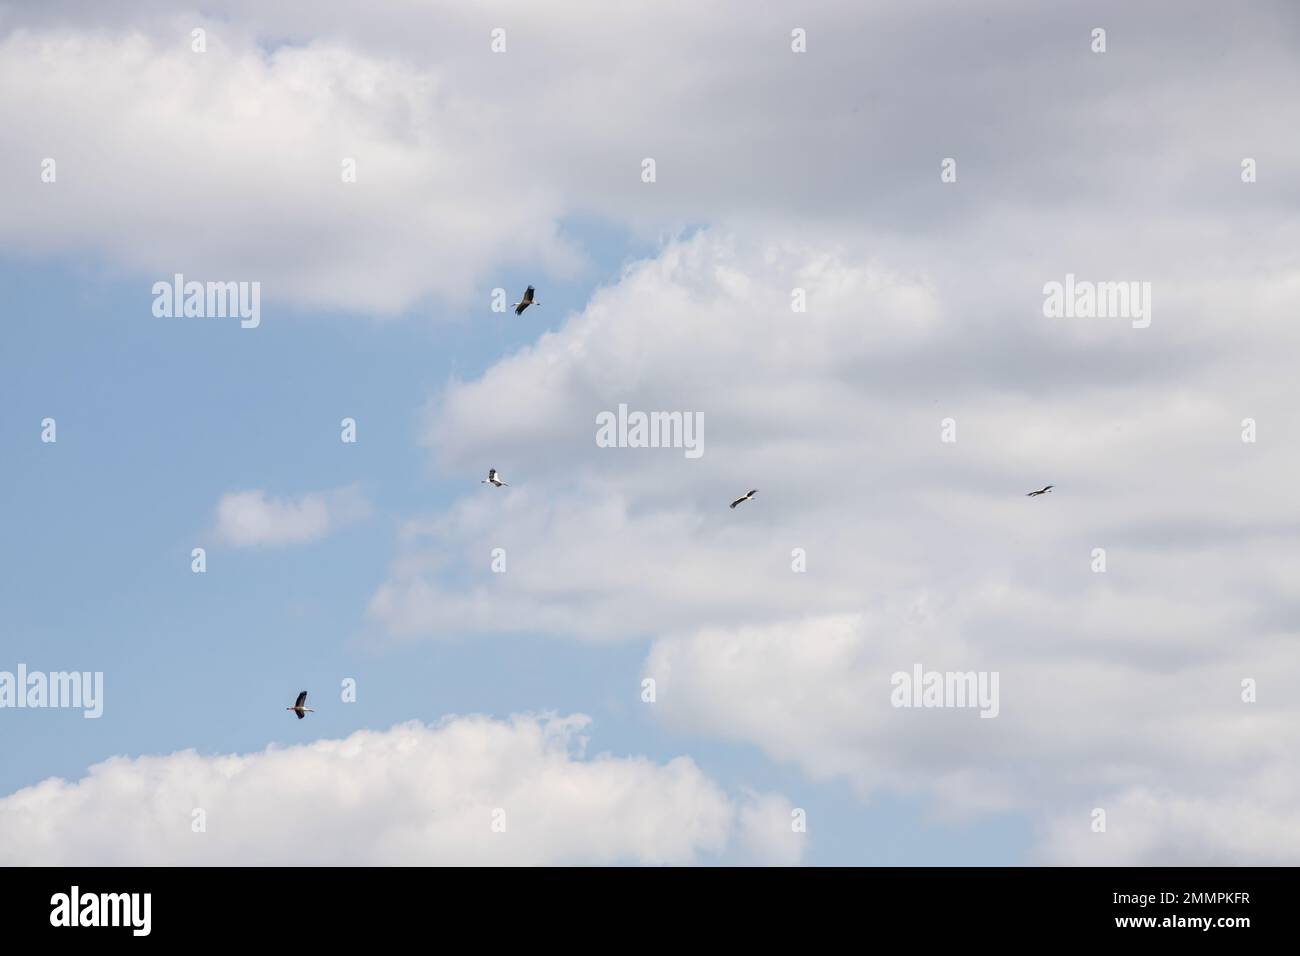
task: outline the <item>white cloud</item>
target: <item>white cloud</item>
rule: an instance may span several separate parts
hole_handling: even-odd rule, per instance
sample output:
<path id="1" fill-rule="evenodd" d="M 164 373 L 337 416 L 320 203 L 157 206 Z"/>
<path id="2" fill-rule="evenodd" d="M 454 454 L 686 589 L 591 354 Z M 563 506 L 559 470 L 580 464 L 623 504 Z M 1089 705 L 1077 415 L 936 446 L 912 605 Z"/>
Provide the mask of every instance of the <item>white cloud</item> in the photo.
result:
<path id="1" fill-rule="evenodd" d="M 783 866 L 791 866 L 799 863 L 806 848 L 807 833 L 794 830 L 794 806 L 783 795 L 750 793 L 738 809 L 738 825 L 742 843 L 753 863 Z"/>
<path id="2" fill-rule="evenodd" d="M 1022 255 L 1046 235 L 1087 234 L 1096 209 L 1121 210 L 1120 228 L 1159 247 L 1148 227 L 1173 213 L 1187 238 L 1227 209 L 1263 219 L 1241 234 L 1277 250 L 1295 246 L 1263 241 L 1276 224 L 1235 182 L 1239 152 L 1259 157 L 1263 208 L 1269 176 L 1300 161 L 1300 132 L 1275 121 L 1289 106 L 1294 14 L 1283 5 L 1203 12 L 1196 31 L 1168 28 L 1171 5 L 1101 4 L 1088 15 L 1106 21 L 1117 47 L 1103 57 L 1086 50 L 1092 20 L 1001 5 L 1014 30 L 991 29 L 989 9 L 951 0 L 901 10 L 853 3 L 817 3 L 801 14 L 810 50 L 789 51 L 790 14 L 676 0 L 629 4 L 595 14 L 586 0 L 499 4 L 509 52 L 492 54 L 488 25 L 478 8 L 456 1 L 395 3 L 360 20 L 342 0 L 271 4 L 226 0 L 209 16 L 160 3 L 112 8 L 64 0 L 0 12 L 0 188 L 5 189 L 0 243 L 22 251 L 88 250 L 149 282 L 181 271 L 196 279 L 262 280 L 268 309 L 284 301 L 387 315 L 436 296 L 483 304 L 505 268 L 570 276 L 583 262 L 563 228 L 574 217 L 595 217 L 652 238 L 701 221 L 751 230 L 875 233 L 901 244 L 920 233 L 951 235 L 960 254 L 1029 215 L 1038 220 Z M 955 153 L 961 177 L 952 187 L 938 184 L 939 162 Z M 338 175 L 345 155 L 358 159 L 359 182 L 345 186 Z M 43 157 L 59 160 L 58 186 L 38 181 Z M 658 182 L 642 184 L 639 165 L 647 155 L 658 160 Z M 191 53 L 190 30 L 208 30 L 208 53 Z M 1141 270 L 1141 256 L 1115 261 Z"/>
<path id="3" fill-rule="evenodd" d="M 737 805 L 686 756 L 658 764 L 640 757 L 584 756 L 586 716 L 567 717 L 451 718 L 433 728 L 414 721 L 383 731 L 359 731 L 348 737 L 242 755 L 201 756 L 193 751 L 110 760 L 95 765 L 80 782 L 51 779 L 0 799 L 0 863 L 11 865 L 386 865 L 689 863 L 715 858 L 737 838 L 742 851 L 789 864 L 799 856 L 766 828 L 767 809 L 781 809 L 779 796 L 750 796 L 737 834 Z M 192 832 L 195 808 L 205 810 L 205 832 Z M 504 810 L 505 832 L 492 831 L 496 809 Z"/>
<path id="4" fill-rule="evenodd" d="M 881 790 L 916 795 L 951 816 L 1010 811 L 1048 822 L 1075 805 L 1145 788 L 1199 805 L 1245 807 L 1277 775 L 1282 788 L 1261 828 L 1286 825 L 1293 790 L 1280 755 L 1293 745 L 1300 673 L 1290 659 L 1296 589 L 1283 572 L 1300 530 L 1300 505 L 1276 477 L 1300 469 L 1300 435 L 1289 424 L 1297 392 L 1278 345 L 1294 336 L 1284 302 L 1300 271 L 1279 262 L 1258 275 L 1245 255 L 1208 284 L 1193 266 L 1163 260 L 1167 309 L 1151 328 L 1046 320 L 1041 313 L 1043 264 L 1031 257 L 1008 263 L 994 247 L 951 271 L 894 269 L 847 243 L 741 239 L 707 230 L 636 266 L 562 327 L 467 382 L 453 382 L 429 411 L 428 442 L 444 470 L 467 471 L 502 447 L 510 450 L 508 493 L 467 497 L 442 514 L 410 522 L 391 574 L 370 605 L 377 628 L 403 638 L 537 631 L 592 640 L 655 639 L 645 671 L 660 681 L 658 714 L 678 730 L 755 745 L 816 781 L 847 780 L 864 799 Z M 999 717 L 891 709 L 889 675 L 921 662 L 927 669 L 999 671 L 1002 699 Z M 704 412 L 707 452 L 695 461 L 673 450 L 596 448 L 594 415 L 622 402 L 633 408 Z M 1231 299 L 1259 334 L 1210 351 Z M 1182 858 L 1213 859 L 1228 847 L 1210 830 Z M 1269 423 L 1269 441 L 1241 442 L 1242 411 Z M 1240 701 L 1240 680 L 1266 674 L 1269 691 L 1256 705 Z M 790 312 L 792 287 L 808 288 L 809 313 Z M 490 573 L 490 548 L 507 549 L 508 573 Z M 940 442 L 940 420 L 957 419 L 957 444 Z M 751 486 L 761 494 L 734 512 L 726 502 Z M 792 549 L 806 551 L 808 572 L 792 571 Z M 1050 482 L 1053 496 L 1027 500 L 1023 492 Z M 1106 573 L 1091 570 L 1096 547 L 1107 549 Z M 1170 845 L 1150 831 L 1151 859 Z"/>
<path id="5" fill-rule="evenodd" d="M 219 500 L 216 511 L 216 535 L 225 543 L 238 547 L 290 545 L 318 540 L 342 526 L 365 517 L 370 513 L 370 505 L 356 486 L 346 486 L 332 491 L 305 494 L 296 498 L 268 498 L 264 490 L 255 490 L 227 493 Z"/>
<path id="6" fill-rule="evenodd" d="M 1228 533 L 1244 548 L 1271 528 L 1300 529 L 1300 503 L 1282 493 L 1274 477 L 1300 465 L 1300 456 L 1282 436 L 1252 446 L 1240 442 L 1241 408 L 1283 429 L 1291 396 L 1260 369 L 1282 375 L 1275 340 L 1208 360 L 1194 345 L 1218 306 L 1189 307 L 1165 335 L 1159 374 L 1144 360 L 1114 368 L 1151 331 L 1044 320 L 1034 265 L 1020 266 L 998 301 L 1022 300 L 999 333 L 1021 360 L 1004 375 L 984 322 L 972 322 L 962 296 L 969 274 L 943 286 L 898 274 L 850 247 L 790 241 L 745 242 L 705 231 L 634 267 L 558 330 L 492 366 L 477 380 L 452 383 L 430 408 L 426 440 L 447 472 L 471 473 L 488 460 L 512 477 L 511 488 L 462 500 L 447 513 L 409 523 L 401 559 L 371 605 L 373 619 L 400 636 L 538 629 L 590 639 L 627 638 L 711 624 L 759 623 L 812 608 L 823 614 L 861 610 L 864 580 L 874 596 L 919 586 L 990 588 L 1060 561 L 1068 540 L 1075 590 L 1106 580 L 1121 590 L 1162 589 L 1157 552 L 1194 535 Z M 699 412 L 705 417 L 705 453 L 690 461 L 677 449 L 608 449 L 595 446 L 595 416 L 622 403 L 633 409 Z M 1258 279 L 1242 290 L 1257 325 L 1290 334 L 1275 292 L 1300 279 L 1300 269 Z M 1238 614 L 1246 612 L 1240 589 L 1259 587 L 1257 561 L 1218 573 L 1206 565 L 1205 588 Z M 1144 598 L 1166 621 L 1205 618 L 1168 593 Z M 1111 578 L 1088 571 L 1093 547 L 1113 550 Z M 1074 332 L 1097 339 L 1073 354 L 1062 354 L 1057 336 Z M 498 546 L 510 555 L 507 574 L 491 574 L 486 554 Z M 1055 497 L 1025 502 L 1023 490 L 1057 483 Z M 957 420 L 957 443 L 940 443 L 940 424 L 947 416 Z M 809 312 L 790 311 L 790 289 L 807 289 Z M 761 494 L 735 512 L 724 505 L 751 486 Z M 792 550 L 806 551 L 811 573 L 791 574 Z M 1211 530 L 1204 501 L 1216 501 Z"/>
<path id="7" fill-rule="evenodd" d="M 1300 812 L 1300 778 L 1286 757 L 1300 744 L 1299 670 L 1285 638 L 1248 637 L 1209 621 L 1170 628 L 1124 599 L 1057 598 L 1047 627 L 1003 630 L 988 612 L 1009 601 L 1015 617 L 1015 590 L 975 597 L 964 607 L 924 599 L 871 615 L 800 619 L 753 628 L 707 630 L 656 640 L 643 671 L 657 681 L 657 713 L 676 729 L 761 746 L 774 760 L 799 766 L 813 780 L 847 779 L 864 798 L 880 791 L 923 796 L 940 814 L 964 817 L 986 811 L 1024 813 L 1044 825 L 1039 857 L 1055 862 L 1131 865 L 1290 862 L 1300 859 L 1300 843 L 1281 838 Z M 891 676 L 918 663 L 927 670 L 999 672 L 999 714 L 982 720 L 975 709 L 897 709 L 890 704 Z M 1241 682 L 1252 675 L 1262 690 L 1256 703 L 1242 701 Z M 1108 833 L 1091 833 L 1091 808 L 1107 809 Z M 1172 641 L 1174 653 L 1152 651 Z"/>
<path id="8" fill-rule="evenodd" d="M 448 96 L 438 71 L 322 41 L 266 51 L 239 25 L 208 23 L 209 51 L 191 53 L 188 34 L 199 18 L 171 18 L 169 33 L 64 29 L 12 33 L 0 41 L 0 152 L 22 158 L 23 169 L 4 168 L 7 215 L 0 222 L 0 244 L 47 254 L 87 248 L 148 285 L 181 271 L 191 279 L 261 282 L 264 309 L 286 304 L 348 309 L 382 315 L 409 308 L 433 294 L 464 302 L 490 265 L 526 259 L 555 274 L 570 274 L 581 260 L 555 231 L 562 208 L 552 190 L 506 149 L 499 118 Z M 56 184 L 27 173 L 48 156 L 58 163 Z M 343 159 L 356 160 L 357 182 L 343 183 Z"/>
<path id="9" fill-rule="evenodd" d="M 1041 862 L 1091 866 L 1189 866 L 1294 865 L 1300 856 L 1300 780 L 1292 776 L 1284 779 L 1254 779 L 1235 796 L 1211 799 L 1136 788 L 1109 795 L 1094 806 L 1075 806 L 1070 814 L 1057 813 L 1044 825 L 1037 856 Z M 1105 832 L 1093 830 L 1094 810 L 1105 810 Z"/>

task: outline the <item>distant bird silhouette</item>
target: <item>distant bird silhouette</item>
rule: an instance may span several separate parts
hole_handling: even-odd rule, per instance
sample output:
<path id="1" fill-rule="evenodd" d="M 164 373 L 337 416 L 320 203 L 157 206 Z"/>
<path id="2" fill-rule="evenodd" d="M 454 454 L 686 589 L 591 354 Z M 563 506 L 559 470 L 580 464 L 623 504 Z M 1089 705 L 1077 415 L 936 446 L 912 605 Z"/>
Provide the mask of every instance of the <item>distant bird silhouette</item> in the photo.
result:
<path id="1" fill-rule="evenodd" d="M 1042 495 L 1051 491 L 1054 486 L 1050 484 L 1039 490 L 1030 492 L 1025 495 L 1030 497 Z"/>
<path id="2" fill-rule="evenodd" d="M 305 713 L 314 712 L 314 709 L 304 707 L 308 692 L 304 690 L 300 692 L 294 705 L 285 709 L 295 712 L 299 720 L 304 719 Z"/>
<path id="3" fill-rule="evenodd" d="M 515 304 L 515 315 L 520 315 L 531 305 L 536 305 L 540 307 L 541 303 L 534 300 L 534 287 L 529 285 L 521 300 Z"/>
<path id="4" fill-rule="evenodd" d="M 497 470 L 493 468 L 489 470 L 488 477 L 485 479 L 481 480 L 481 483 L 489 483 L 496 487 L 508 486 L 508 484 L 500 479 Z"/>
<path id="5" fill-rule="evenodd" d="M 730 504 L 730 509 L 735 509 L 740 504 L 752 498 L 759 491 L 756 489 L 749 491 L 742 497 L 734 501 Z"/>

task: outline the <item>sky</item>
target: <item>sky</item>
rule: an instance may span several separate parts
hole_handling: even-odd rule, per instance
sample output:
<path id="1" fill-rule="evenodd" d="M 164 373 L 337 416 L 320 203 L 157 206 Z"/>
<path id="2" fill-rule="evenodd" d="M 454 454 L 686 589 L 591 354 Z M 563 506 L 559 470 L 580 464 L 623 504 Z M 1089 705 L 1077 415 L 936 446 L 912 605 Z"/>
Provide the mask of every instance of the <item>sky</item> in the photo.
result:
<path id="1" fill-rule="evenodd" d="M 1299 505 L 1286 480 L 1300 465 L 1295 309 L 1300 283 L 1300 13 L 1289 3 L 772 2 L 389 2 L 366 10 L 336 0 L 184 3 L 0 2 L 0 759 L 0 864 L 639 865 L 1160 865 L 1300 863 Z M 230 316 L 159 314 L 154 284 L 186 280 L 258 284 L 256 327 Z M 25 671 L 102 673 L 102 709 L 4 706 L 4 679 Z M 621 407 L 700 421 L 700 448 L 605 446 L 596 423 Z M 979 676 L 997 699 L 899 706 L 898 680 L 915 672 Z M 1134 283 L 1123 309 L 1049 308 L 1050 284 Z M 500 312 L 532 284 L 540 306 Z M 304 688 L 313 714 L 285 712 Z"/>

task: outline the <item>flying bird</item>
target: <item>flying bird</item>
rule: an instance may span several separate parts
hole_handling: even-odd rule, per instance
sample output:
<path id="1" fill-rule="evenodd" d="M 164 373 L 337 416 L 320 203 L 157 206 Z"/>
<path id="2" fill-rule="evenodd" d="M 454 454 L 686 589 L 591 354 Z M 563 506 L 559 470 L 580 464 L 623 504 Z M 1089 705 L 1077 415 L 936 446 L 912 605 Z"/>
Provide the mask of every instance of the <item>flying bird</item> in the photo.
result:
<path id="1" fill-rule="evenodd" d="M 735 509 L 740 504 L 752 498 L 759 491 L 756 489 L 749 491 L 742 497 L 734 501 L 730 504 L 730 508 Z"/>
<path id="2" fill-rule="evenodd" d="M 314 709 L 304 707 L 308 692 L 304 690 L 300 692 L 294 705 L 285 709 L 295 712 L 299 720 L 303 719 L 306 712 L 314 712 Z"/>
<path id="3" fill-rule="evenodd" d="M 487 478 L 480 481 L 482 483 L 489 483 L 496 487 L 508 486 L 508 484 L 500 479 L 497 470 L 493 468 L 489 470 Z"/>
<path id="4" fill-rule="evenodd" d="M 529 285 L 521 300 L 515 304 L 515 315 L 520 315 L 531 305 L 535 305 L 540 306 L 542 303 L 534 301 L 534 287 Z"/>
<path id="5" fill-rule="evenodd" d="M 1030 492 L 1025 496 L 1038 496 L 1050 492 L 1054 486 L 1050 484 L 1039 490 Z"/>

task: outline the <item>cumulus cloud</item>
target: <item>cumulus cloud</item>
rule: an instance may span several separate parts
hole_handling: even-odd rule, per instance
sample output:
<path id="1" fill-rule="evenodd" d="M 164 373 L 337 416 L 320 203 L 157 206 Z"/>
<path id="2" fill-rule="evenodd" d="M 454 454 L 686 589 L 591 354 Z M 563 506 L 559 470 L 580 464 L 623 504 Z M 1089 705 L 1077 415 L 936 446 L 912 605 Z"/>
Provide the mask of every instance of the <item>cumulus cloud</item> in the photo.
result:
<path id="1" fill-rule="evenodd" d="M 122 271 L 154 281 L 183 272 L 189 279 L 259 281 L 268 307 L 290 304 L 394 314 L 434 294 L 462 302 L 491 264 L 526 259 L 555 274 L 571 274 L 581 259 L 556 232 L 562 208 L 553 190 L 499 145 L 507 141 L 498 116 L 447 96 L 447 80 L 433 67 L 394 60 L 324 40 L 267 50 L 241 26 L 173 16 L 142 29 L 84 30 L 68 24 L 0 36 L 0 151 L 29 165 L 53 158 L 58 179 L 51 184 L 7 168 L 20 185 L 5 191 L 10 213 L 0 225 L 0 244 L 48 253 L 88 248 Z M 200 54 L 190 49 L 190 29 L 201 23 L 208 31 L 208 49 Z M 356 182 L 344 182 L 345 160 L 354 163 Z"/>
<path id="2" fill-rule="evenodd" d="M 342 526 L 366 517 L 372 508 L 357 486 L 347 486 L 331 491 L 305 494 L 295 498 L 269 498 L 263 489 L 227 493 L 219 500 L 216 511 L 216 534 L 221 541 L 235 547 L 278 546 L 304 543 L 320 539 Z"/>
<path id="3" fill-rule="evenodd" d="M 504 446 L 515 456 L 509 495 L 472 497 L 408 525 L 390 575 L 370 604 L 378 630 L 404 638 L 539 631 L 591 640 L 654 639 L 645 671 L 661 681 L 659 715 L 683 731 L 753 744 L 818 781 L 848 780 L 864 799 L 881 790 L 920 796 L 946 815 L 1019 811 L 1047 825 L 1087 792 L 1100 804 L 1140 786 L 1209 805 L 1242 806 L 1280 768 L 1300 675 L 1287 656 L 1297 589 L 1280 572 L 1300 530 L 1300 507 L 1275 480 L 1300 466 L 1286 410 L 1295 395 L 1276 345 L 1293 335 L 1282 303 L 1300 270 L 1281 262 L 1250 278 L 1248 256 L 1210 283 L 1164 256 L 1165 326 L 1046 319 L 1040 281 L 1052 275 L 1033 255 L 1010 265 L 993 249 L 949 274 L 896 268 L 851 243 L 751 238 L 705 229 L 635 266 L 558 329 L 467 382 L 453 382 L 428 411 L 427 442 L 440 466 L 456 471 Z M 1001 714 L 991 721 L 966 712 L 898 711 L 889 706 L 890 675 L 920 662 L 928 669 L 1001 673 Z M 597 448 L 594 416 L 618 406 L 704 412 L 706 453 L 695 461 L 672 449 Z M 1222 303 L 1232 295 L 1260 333 L 1211 352 L 1202 345 L 1222 329 Z M 1240 700 L 1240 681 L 1267 672 L 1272 692 L 1255 705 Z M 1275 432 L 1269 441 L 1242 442 L 1243 408 Z M 492 575 L 485 553 L 505 548 L 508 573 Z M 1002 274 L 994 292 L 973 279 L 983 266 Z M 1196 849 L 1209 860 L 1224 849 L 1208 832 Z M 761 494 L 735 512 L 725 504 L 751 486 Z M 807 291 L 808 313 L 791 310 L 793 288 Z M 1027 500 L 1023 492 L 1051 482 L 1054 496 Z M 1272 825 L 1285 824 L 1287 797 L 1278 798 Z M 946 418 L 955 421 L 957 442 L 940 441 Z M 1169 843 L 1148 832 L 1156 860 Z"/>
<path id="4" fill-rule="evenodd" d="M 1264 178 L 1300 160 L 1300 133 L 1275 120 L 1287 110 L 1296 11 L 1284 2 L 1197 11 L 1197 30 L 1179 29 L 1183 4 L 1110 1 L 1079 12 L 934 0 L 905 9 L 822 1 L 799 10 L 660 0 L 594 13 L 584 0 L 499 4 L 497 22 L 457 0 L 391 4 L 360 19 L 346 2 L 223 2 L 211 17 L 163 3 L 118 6 L 63 0 L 0 11 L 0 169 L 6 209 L 0 243 L 26 251 L 92 250 L 117 268 L 153 280 L 181 270 L 194 278 L 262 280 L 267 299 L 385 314 L 410 308 L 432 295 L 483 302 L 504 266 L 571 275 L 584 259 L 565 234 L 570 217 L 594 216 L 651 238 L 693 223 L 876 234 L 906 243 L 921 234 L 949 233 L 964 250 L 1029 215 L 1036 236 L 1089 231 L 1091 208 L 1122 209 L 1124 228 L 1158 246 L 1152 223 L 1175 214 L 1185 237 L 1204 239 L 1217 215 L 1244 202 L 1253 226 L 1271 225 L 1263 188 L 1244 198 L 1235 177 L 1241 153 L 1258 154 Z M 1090 30 L 1104 20 L 1112 42 L 1106 56 L 1089 51 Z M 938 165 L 947 156 L 958 160 L 959 182 L 941 188 Z M 49 156 L 60 163 L 57 187 L 40 182 L 38 163 Z M 808 32 L 808 53 L 791 53 L 790 31 L 796 24 Z M 357 159 L 357 183 L 340 181 L 343 158 Z M 489 30 L 506 30 L 507 51 L 492 53 Z M 647 156 L 659 164 L 654 185 L 639 180 Z M 191 51 L 194 28 L 207 29 L 207 53 Z"/>
<path id="5" fill-rule="evenodd" d="M 371 605 L 371 617 L 398 636 L 531 629 L 595 639 L 627 638 L 707 620 L 734 621 L 738 611 L 755 620 L 791 612 L 814 598 L 828 607 L 854 607 L 856 587 L 840 578 L 821 576 L 790 582 L 792 548 L 854 549 L 856 543 L 828 519 L 829 509 L 860 485 L 815 489 L 817 474 L 849 463 L 857 436 L 875 425 L 898 431 L 888 409 L 863 407 L 856 383 L 861 362 L 919 347 L 934 335 L 935 301 L 927 287 L 835 249 L 784 243 L 742 243 L 724 235 L 701 233 L 634 267 L 559 331 L 497 364 L 476 381 L 453 383 L 430 411 L 427 440 L 446 469 L 466 468 L 504 446 L 515 458 L 498 466 L 515 477 L 508 493 L 460 501 L 449 513 L 412 521 L 405 530 L 406 549 Z M 599 448 L 595 441 L 597 416 L 624 403 L 632 409 L 702 414 L 705 425 L 702 457 L 687 458 L 681 449 Z M 484 545 L 506 549 L 508 573 L 492 575 L 482 557 Z M 802 283 L 816 304 L 806 315 L 790 313 L 790 289 Z M 724 507 L 739 493 L 758 485 L 762 497 L 739 513 Z M 895 562 L 863 555 L 858 566 L 887 579 Z M 783 551 L 765 548 L 783 528 L 792 535 Z M 826 407 L 845 411 L 829 420 Z"/>
<path id="6" fill-rule="evenodd" d="M 806 818 L 796 818 L 797 810 L 786 797 L 774 793 L 761 794 L 750 791 L 739 807 L 737 824 L 741 843 L 751 862 L 768 865 L 791 866 L 800 863 L 806 846 Z"/>
<path id="7" fill-rule="evenodd" d="M 1050 862 L 1135 863 L 1275 862 L 1296 856 L 1295 840 L 1270 840 L 1293 822 L 1300 779 L 1283 757 L 1300 743 L 1295 728 L 1300 712 L 1293 697 L 1300 675 L 1284 640 L 1256 640 L 1164 656 L 1144 652 L 1163 637 L 1145 634 L 1122 605 L 1108 604 L 1110 620 L 1101 620 L 1085 601 L 1061 601 L 1054 610 L 1055 625 L 1032 636 L 1003 631 L 976 606 L 956 607 L 921 598 L 875 614 L 799 619 L 757 628 L 710 630 L 660 639 L 652 648 L 643 670 L 658 681 L 658 712 L 675 728 L 758 745 L 777 761 L 799 765 L 812 780 L 847 779 L 864 798 L 877 791 L 924 795 L 939 813 L 963 818 L 984 811 L 1025 813 L 1042 824 L 1044 840 L 1038 854 Z M 999 673 L 998 716 L 981 720 L 976 709 L 902 709 L 891 705 L 892 675 L 920 663 L 926 670 Z M 1093 647 L 1107 628 L 1131 627 L 1127 650 L 1117 643 Z M 1252 677 L 1269 691 L 1253 704 L 1242 700 L 1242 681 Z M 1108 810 L 1108 832 L 1095 835 L 1090 828 L 1094 806 Z"/>
<path id="8" fill-rule="evenodd" d="M 732 844 L 766 862 L 795 863 L 800 856 L 776 827 L 782 797 L 747 794 L 743 809 L 686 756 L 660 764 L 641 757 L 584 756 L 586 716 L 516 716 L 507 721 L 478 717 L 451 718 L 434 727 L 411 721 L 384 731 L 360 731 L 348 737 L 242 755 L 202 756 L 191 750 L 162 756 L 117 757 L 96 765 L 79 782 L 51 779 L 0 799 L 0 862 L 9 865 L 385 865 L 684 864 L 715 858 Z M 195 832 L 196 808 L 203 810 L 203 832 Z"/>
<path id="9" fill-rule="evenodd" d="M 1042 825 L 1037 855 L 1039 862 L 1094 866 L 1239 866 L 1245 863 L 1280 866 L 1293 865 L 1300 857 L 1300 783 L 1293 775 L 1254 777 L 1234 795 L 1213 798 L 1189 796 L 1165 789 L 1137 787 L 1110 794 L 1094 806 L 1075 805 L 1070 813 L 1056 813 Z M 1104 811 L 1104 830 L 1093 823 L 1101 818 L 1097 811 Z"/>
<path id="10" fill-rule="evenodd" d="M 758 623 L 814 606 L 821 614 L 861 609 L 864 580 L 873 595 L 922 584 L 990 588 L 1017 576 L 1037 582 L 1068 541 L 1076 572 L 1051 583 L 1081 591 L 1104 579 L 1123 592 L 1163 588 L 1158 553 L 1174 547 L 1205 572 L 1204 588 L 1240 615 L 1243 592 L 1288 590 L 1262 560 L 1215 570 L 1193 544 L 1226 536 L 1243 549 L 1300 530 L 1300 508 L 1273 480 L 1300 460 L 1288 441 L 1241 442 L 1241 408 L 1285 431 L 1287 390 L 1266 385 L 1260 369 L 1280 370 L 1274 339 L 1208 356 L 1195 347 L 1199 324 L 1214 321 L 1215 304 L 1190 307 L 1166 336 L 1159 363 L 1127 322 L 1046 320 L 1035 264 L 1021 265 L 998 299 L 1011 312 L 998 333 L 1020 363 L 971 372 L 991 354 L 990 328 L 961 296 L 968 271 L 945 283 L 896 272 L 852 246 L 787 240 L 747 241 L 706 230 L 631 269 L 555 332 L 495 364 L 478 379 L 452 383 L 429 409 L 426 439 L 440 467 L 458 473 L 507 447 L 513 460 L 497 464 L 515 479 L 507 494 L 475 497 L 407 525 L 402 554 L 371 606 L 373 618 L 397 635 L 534 629 L 595 639 L 632 637 L 705 624 Z M 704 455 L 688 460 L 679 449 L 598 448 L 595 417 L 619 407 L 703 415 Z M 1244 296 L 1257 325 L 1290 335 L 1278 293 L 1300 278 L 1300 268 L 1261 276 Z M 1097 578 L 1088 570 L 1093 547 L 1123 550 L 1119 577 Z M 1146 595 L 1167 626 L 1185 615 L 1172 595 Z M 1058 496 L 1027 512 L 1022 492 L 1055 482 Z M 506 548 L 509 573 L 490 574 L 484 548 Z M 721 506 L 752 486 L 759 497 L 735 513 Z M 804 552 L 812 574 L 792 575 L 796 550 Z M 791 309 L 791 289 L 807 293 L 807 313 Z M 954 421 L 956 442 L 940 442 L 946 419 Z M 1084 345 L 1063 350 L 1059 338 L 1085 335 Z"/>

